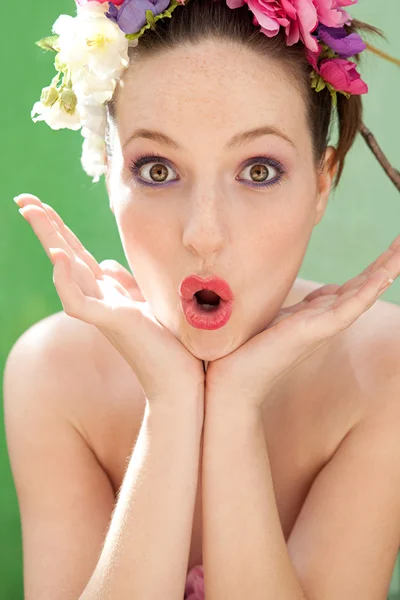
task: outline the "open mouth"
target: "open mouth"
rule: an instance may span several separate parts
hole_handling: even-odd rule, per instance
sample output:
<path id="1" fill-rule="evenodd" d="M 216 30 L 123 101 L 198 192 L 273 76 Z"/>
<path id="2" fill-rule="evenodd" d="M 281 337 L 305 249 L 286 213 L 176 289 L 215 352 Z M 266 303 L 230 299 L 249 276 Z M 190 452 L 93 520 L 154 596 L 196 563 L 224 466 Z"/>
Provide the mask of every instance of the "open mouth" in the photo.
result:
<path id="1" fill-rule="evenodd" d="M 207 289 L 200 289 L 197 283 L 191 291 L 190 288 L 183 289 L 183 293 L 186 294 L 186 298 L 181 294 L 181 304 L 184 315 L 188 323 L 193 327 L 198 329 L 211 330 L 219 329 L 225 325 L 231 317 L 233 308 L 233 300 L 227 300 L 214 291 Z M 197 292 L 193 291 L 197 288 Z"/>
<path id="2" fill-rule="evenodd" d="M 203 310 L 212 312 L 213 310 L 217 310 L 220 304 L 221 299 L 219 295 L 212 291 L 208 290 L 201 290 L 194 294 L 198 304 Z"/>

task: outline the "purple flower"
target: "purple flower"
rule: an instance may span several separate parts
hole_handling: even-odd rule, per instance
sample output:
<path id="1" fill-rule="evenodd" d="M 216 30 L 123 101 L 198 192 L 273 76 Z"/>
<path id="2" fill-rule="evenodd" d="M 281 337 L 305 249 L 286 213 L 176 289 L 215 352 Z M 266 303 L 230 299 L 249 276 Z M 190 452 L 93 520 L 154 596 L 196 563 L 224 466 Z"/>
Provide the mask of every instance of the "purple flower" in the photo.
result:
<path id="1" fill-rule="evenodd" d="M 109 2 L 109 12 L 104 13 L 108 18 L 118 24 L 121 30 L 126 34 L 136 33 L 147 23 L 146 14 L 146 10 L 151 10 L 155 17 L 156 16 L 167 9 L 170 3 L 170 0 L 124 0 L 119 9 L 113 4 Z"/>
<path id="2" fill-rule="evenodd" d="M 348 33 L 344 27 L 332 28 L 334 27 L 328 27 L 320 23 L 316 32 L 316 35 L 318 39 L 326 44 L 341 58 L 345 59 L 353 56 L 365 50 L 366 49 L 366 45 L 359 34 L 355 33 L 348 34 Z"/>

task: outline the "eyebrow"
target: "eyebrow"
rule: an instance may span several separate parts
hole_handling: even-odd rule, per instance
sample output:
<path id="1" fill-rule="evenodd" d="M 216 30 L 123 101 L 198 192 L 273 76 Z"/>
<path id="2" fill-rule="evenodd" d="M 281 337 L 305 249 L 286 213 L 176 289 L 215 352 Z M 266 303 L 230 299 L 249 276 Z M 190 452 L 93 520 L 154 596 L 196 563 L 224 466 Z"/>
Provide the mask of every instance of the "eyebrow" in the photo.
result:
<path id="1" fill-rule="evenodd" d="M 296 148 L 295 144 L 288 136 L 278 129 L 272 126 L 266 125 L 237 134 L 226 144 L 225 149 L 230 149 L 241 146 L 254 140 L 255 139 L 264 135 L 273 135 L 281 137 L 295 148 Z M 133 140 L 139 138 L 143 138 L 155 141 L 167 147 L 178 150 L 182 149 L 180 145 L 167 135 L 161 132 L 154 130 L 140 128 L 133 133 L 126 141 L 123 145 L 123 149 Z"/>

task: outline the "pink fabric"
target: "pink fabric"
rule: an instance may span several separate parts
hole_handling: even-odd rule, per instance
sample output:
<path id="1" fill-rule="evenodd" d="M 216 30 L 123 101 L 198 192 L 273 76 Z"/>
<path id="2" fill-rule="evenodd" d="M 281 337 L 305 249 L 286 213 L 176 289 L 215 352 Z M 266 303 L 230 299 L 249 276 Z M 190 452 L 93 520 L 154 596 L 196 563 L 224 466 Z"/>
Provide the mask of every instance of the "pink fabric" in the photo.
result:
<path id="1" fill-rule="evenodd" d="M 185 593 L 184 600 L 204 600 L 204 574 L 202 565 L 197 565 L 190 570 L 187 577 L 185 588 Z"/>

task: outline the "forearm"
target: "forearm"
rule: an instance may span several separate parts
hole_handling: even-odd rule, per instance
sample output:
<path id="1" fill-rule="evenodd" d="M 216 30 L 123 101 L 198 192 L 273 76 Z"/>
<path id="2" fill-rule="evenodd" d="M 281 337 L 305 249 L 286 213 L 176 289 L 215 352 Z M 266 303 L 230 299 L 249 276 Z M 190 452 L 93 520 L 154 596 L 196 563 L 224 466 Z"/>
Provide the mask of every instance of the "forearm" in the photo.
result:
<path id="1" fill-rule="evenodd" d="M 139 436 L 128 466 L 98 564 L 80 600 L 157 600 L 161 597 L 166 600 L 183 600 L 189 553 L 198 476 L 203 416 L 202 398 L 197 398 L 194 394 L 171 407 L 159 403 L 156 408 L 147 405 Z"/>
<path id="2" fill-rule="evenodd" d="M 275 498 L 268 454 L 260 410 L 247 407 L 238 408 L 238 401 L 230 406 L 207 405 L 204 432 L 202 473 L 203 495 L 203 558 L 205 582 L 205 595 L 208 600 L 241 600 L 245 597 L 255 600 L 270 598 L 277 600 L 299 600 L 303 598 L 301 587 L 287 550 L 280 522 Z"/>

